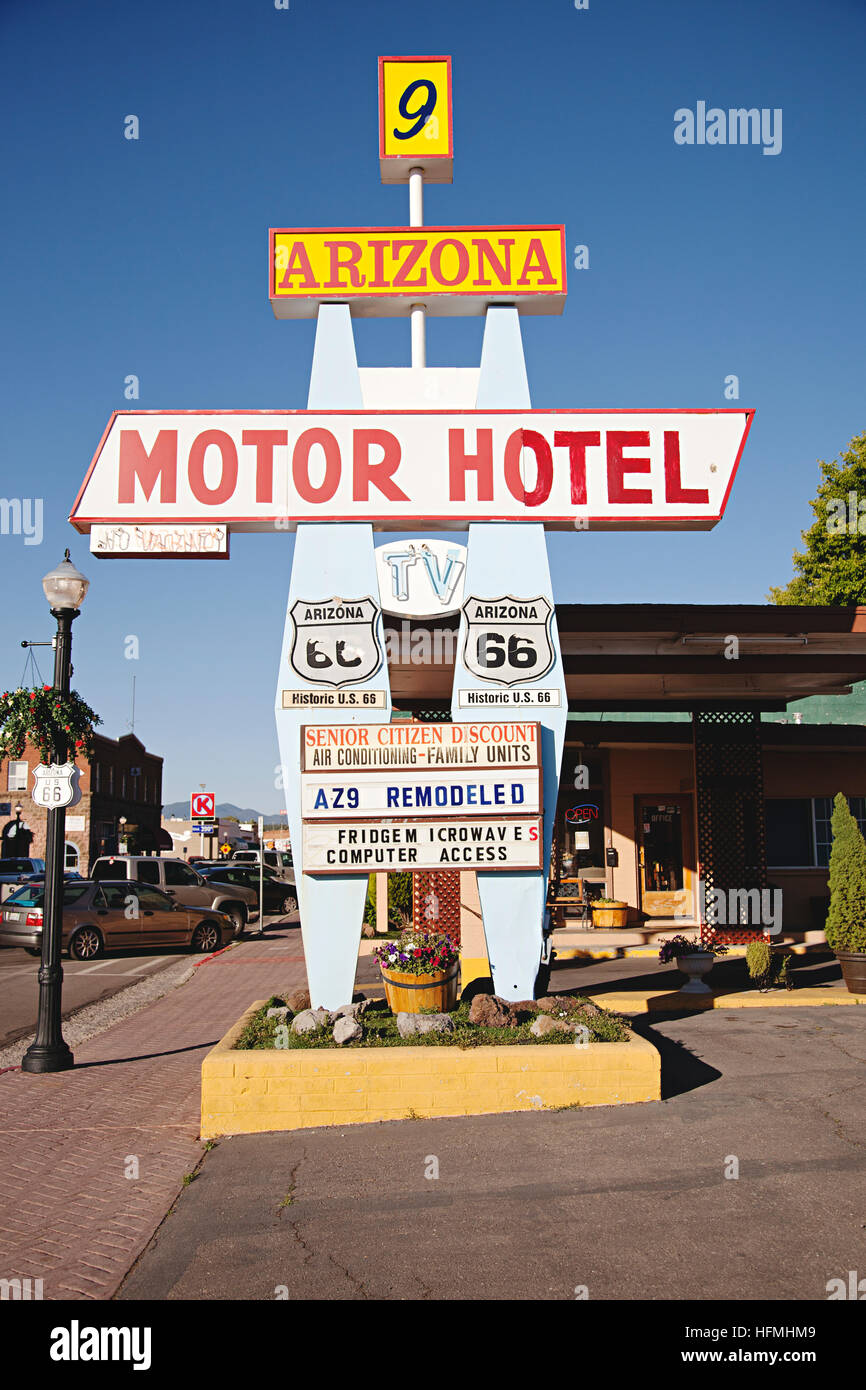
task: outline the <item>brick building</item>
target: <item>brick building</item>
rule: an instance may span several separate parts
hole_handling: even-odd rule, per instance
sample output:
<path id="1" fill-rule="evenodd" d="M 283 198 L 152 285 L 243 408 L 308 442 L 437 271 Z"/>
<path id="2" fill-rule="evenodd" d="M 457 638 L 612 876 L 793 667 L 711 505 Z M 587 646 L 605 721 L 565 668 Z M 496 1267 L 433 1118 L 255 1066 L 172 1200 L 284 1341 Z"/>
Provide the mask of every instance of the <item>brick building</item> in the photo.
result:
<path id="1" fill-rule="evenodd" d="M 120 840 L 126 840 L 129 852 L 154 853 L 173 847 L 161 828 L 163 758 L 148 752 L 136 735 L 129 733 L 115 740 L 96 734 L 92 762 L 79 757 L 81 801 L 66 810 L 66 867 L 87 875 L 91 862 L 102 853 L 118 853 Z M 36 749 L 28 743 L 20 759 L 0 763 L 0 851 L 3 857 L 45 857 L 47 810 L 32 802 L 33 770 L 42 761 Z"/>

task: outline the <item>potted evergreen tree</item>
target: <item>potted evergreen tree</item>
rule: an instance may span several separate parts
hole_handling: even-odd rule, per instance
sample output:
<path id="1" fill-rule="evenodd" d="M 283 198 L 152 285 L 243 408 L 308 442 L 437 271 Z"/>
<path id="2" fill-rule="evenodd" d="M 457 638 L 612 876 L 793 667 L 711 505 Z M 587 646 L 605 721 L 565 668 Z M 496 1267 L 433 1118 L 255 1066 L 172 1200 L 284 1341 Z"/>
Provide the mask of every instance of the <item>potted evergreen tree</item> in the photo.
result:
<path id="1" fill-rule="evenodd" d="M 846 985 L 851 993 L 866 994 L 866 843 L 844 795 L 840 793 L 835 796 L 831 826 L 833 837 L 829 865 L 830 906 L 825 926 L 825 938 L 839 960 Z"/>

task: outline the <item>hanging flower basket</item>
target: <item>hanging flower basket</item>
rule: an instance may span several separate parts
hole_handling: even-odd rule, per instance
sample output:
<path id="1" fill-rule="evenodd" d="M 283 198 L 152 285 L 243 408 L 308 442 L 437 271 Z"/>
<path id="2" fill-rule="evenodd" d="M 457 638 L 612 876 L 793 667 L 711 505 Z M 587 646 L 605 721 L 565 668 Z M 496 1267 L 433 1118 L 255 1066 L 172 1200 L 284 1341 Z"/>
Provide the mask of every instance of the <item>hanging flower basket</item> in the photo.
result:
<path id="1" fill-rule="evenodd" d="M 62 693 L 47 684 L 30 690 L 22 688 L 0 694 L 0 760 L 19 758 L 28 742 L 36 747 L 44 764 L 53 762 L 55 744 L 65 744 L 70 758 L 82 756 L 89 760 L 92 756 L 94 727 L 103 721 L 76 692 Z"/>

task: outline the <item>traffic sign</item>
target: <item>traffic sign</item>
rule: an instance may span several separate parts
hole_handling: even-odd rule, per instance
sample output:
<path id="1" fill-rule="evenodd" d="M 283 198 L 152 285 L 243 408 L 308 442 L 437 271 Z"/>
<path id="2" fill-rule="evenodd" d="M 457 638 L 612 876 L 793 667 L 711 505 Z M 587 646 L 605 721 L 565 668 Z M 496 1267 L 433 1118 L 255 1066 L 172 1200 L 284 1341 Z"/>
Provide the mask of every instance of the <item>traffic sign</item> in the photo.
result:
<path id="1" fill-rule="evenodd" d="M 215 821 L 205 820 L 194 820 L 192 823 L 192 833 L 209 836 L 218 834 L 219 827 Z"/>
<path id="2" fill-rule="evenodd" d="M 62 764 L 39 765 L 33 770 L 34 781 L 32 799 L 37 805 L 50 809 L 58 809 L 77 804 L 82 799 L 79 784 L 80 773 L 74 761 Z"/>
<path id="3" fill-rule="evenodd" d="M 190 813 L 191 819 L 200 819 L 204 818 L 211 819 L 215 817 L 215 794 L 208 792 L 191 793 L 190 802 Z"/>

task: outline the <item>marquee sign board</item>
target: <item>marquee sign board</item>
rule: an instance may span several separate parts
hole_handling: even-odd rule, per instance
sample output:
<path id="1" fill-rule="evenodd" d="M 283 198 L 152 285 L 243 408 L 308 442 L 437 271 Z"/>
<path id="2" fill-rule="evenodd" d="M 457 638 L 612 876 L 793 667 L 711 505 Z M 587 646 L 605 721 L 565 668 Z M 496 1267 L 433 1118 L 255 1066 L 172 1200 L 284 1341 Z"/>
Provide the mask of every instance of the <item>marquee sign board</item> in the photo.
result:
<path id="1" fill-rule="evenodd" d="M 333 823 L 304 823 L 302 835 L 303 874 L 360 874 L 378 870 L 409 871 L 450 868 L 497 870 L 538 870 L 541 865 L 541 817 L 514 817 L 500 819 L 456 820 L 409 823 L 393 820 L 347 826 Z"/>
<path id="2" fill-rule="evenodd" d="M 431 619 L 459 613 L 462 602 L 467 547 L 453 542 L 434 539 L 419 539 L 382 545 L 375 549 L 381 606 L 386 614 L 408 619 Z"/>
<path id="3" fill-rule="evenodd" d="M 348 774 L 342 777 L 304 774 L 301 786 L 301 808 L 303 820 L 350 820 L 400 815 L 410 817 L 449 814 L 455 816 L 521 813 L 540 814 L 542 810 L 540 769 L 524 770 L 455 769 L 436 772 L 420 772 L 414 769 L 398 769 L 383 773 Z"/>
<path id="4" fill-rule="evenodd" d="M 506 299 L 525 314 L 562 314 L 566 293 L 565 231 L 562 225 L 543 224 L 528 226 L 446 226 L 355 228 L 270 228 L 269 296 L 276 319 L 315 318 L 322 303 L 349 303 L 353 317 L 407 317 L 412 306 L 422 303 L 433 316 L 482 316 L 488 305 Z"/>
<path id="5" fill-rule="evenodd" d="M 289 611 L 294 635 L 289 658 L 292 669 L 301 679 L 339 689 L 365 682 L 381 668 L 385 656 L 376 630 L 381 614 L 377 603 L 370 596 L 357 599 L 297 600 Z"/>
<path id="6" fill-rule="evenodd" d="M 427 527 L 463 529 L 473 521 L 531 520 L 553 529 L 711 529 L 723 515 L 753 415 L 752 410 L 523 410 L 461 411 L 302 411 L 116 412 L 111 419 L 69 517 L 80 533 L 96 525 L 227 525 L 232 530 L 281 532 L 304 521 L 369 523 L 384 531 Z"/>
<path id="7" fill-rule="evenodd" d="M 78 804 L 82 796 L 79 784 L 80 771 L 73 761 L 62 764 L 38 765 L 33 771 L 34 782 L 31 799 L 38 805 L 48 809 L 59 809 Z"/>
<path id="8" fill-rule="evenodd" d="M 463 658 L 466 668 L 478 679 L 510 687 L 523 682 L 537 682 L 550 671 L 556 659 L 550 633 L 550 621 L 554 611 L 553 606 L 543 595 L 530 599 L 517 599 L 509 595 L 490 600 L 471 597 L 463 604 L 463 611 L 466 619 Z"/>
<path id="9" fill-rule="evenodd" d="M 534 721 L 497 721 L 493 722 L 364 724 L 328 725 L 304 725 L 301 729 L 301 773 L 376 771 L 382 769 L 401 769 L 415 772 L 452 770 L 460 768 L 523 771 L 540 766 L 539 724 Z"/>
<path id="10" fill-rule="evenodd" d="M 421 168 L 425 181 L 432 183 L 451 183 L 453 174 L 453 140 L 451 62 L 449 56 L 397 57 L 379 57 L 379 157 L 382 183 L 407 182 L 411 168 Z"/>

